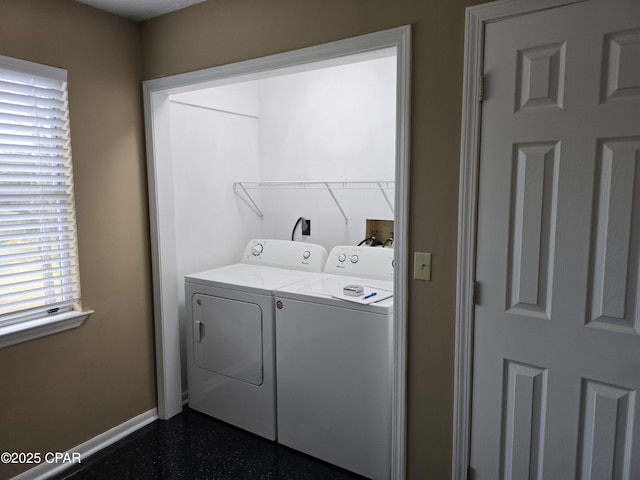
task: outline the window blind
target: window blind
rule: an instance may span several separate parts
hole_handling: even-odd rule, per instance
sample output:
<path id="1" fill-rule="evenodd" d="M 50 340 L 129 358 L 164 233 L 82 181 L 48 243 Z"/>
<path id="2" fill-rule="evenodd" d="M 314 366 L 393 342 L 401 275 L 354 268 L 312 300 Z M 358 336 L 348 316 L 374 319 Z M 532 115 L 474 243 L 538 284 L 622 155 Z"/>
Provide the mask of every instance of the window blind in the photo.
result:
<path id="1" fill-rule="evenodd" d="M 71 309 L 80 302 L 80 294 L 68 111 L 66 71 L 0 56 L 0 325 L 6 324 Z"/>

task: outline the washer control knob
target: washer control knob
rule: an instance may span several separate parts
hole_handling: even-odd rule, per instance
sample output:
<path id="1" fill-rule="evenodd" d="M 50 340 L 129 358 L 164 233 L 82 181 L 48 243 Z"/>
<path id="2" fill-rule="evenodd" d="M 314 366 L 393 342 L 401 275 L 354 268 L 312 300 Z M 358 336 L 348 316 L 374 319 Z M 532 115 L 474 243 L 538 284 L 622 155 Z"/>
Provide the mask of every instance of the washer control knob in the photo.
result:
<path id="1" fill-rule="evenodd" d="M 262 244 L 258 243 L 259 244 L 255 244 L 252 248 L 251 251 L 254 256 L 258 256 L 262 253 L 264 248 Z"/>
<path id="2" fill-rule="evenodd" d="M 352 255 L 350 259 L 352 264 L 353 262 L 354 264 L 358 262 L 359 260 L 359 259 L 358 255 L 354 254 L 355 255 Z"/>
<path id="3" fill-rule="evenodd" d="M 342 253 L 338 255 L 338 261 L 342 263 L 345 262 L 346 258 L 346 255 L 343 253 Z"/>
<path id="4" fill-rule="evenodd" d="M 305 259 L 309 259 L 311 255 L 311 252 L 307 250 L 303 252 L 303 258 Z"/>

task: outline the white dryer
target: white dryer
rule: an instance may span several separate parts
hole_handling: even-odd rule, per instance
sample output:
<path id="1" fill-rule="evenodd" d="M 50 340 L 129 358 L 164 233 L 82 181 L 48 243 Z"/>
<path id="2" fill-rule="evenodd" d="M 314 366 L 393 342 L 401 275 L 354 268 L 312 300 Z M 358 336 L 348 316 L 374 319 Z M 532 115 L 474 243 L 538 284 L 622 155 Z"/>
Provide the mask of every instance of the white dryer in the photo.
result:
<path id="1" fill-rule="evenodd" d="M 188 324 L 187 333 L 189 407 L 271 440 L 276 440 L 274 290 L 322 271 L 328 252 L 321 246 L 307 243 L 270 239 L 259 239 L 248 242 L 239 263 L 185 276 L 185 301 Z"/>
<path id="2" fill-rule="evenodd" d="M 393 250 L 384 248 L 340 246 L 331 250 L 323 273 L 276 290 L 276 341 L 278 442 L 310 455 L 373 479 L 389 479 L 390 473 L 392 338 L 393 319 Z M 361 286 L 364 292 L 357 296 L 345 295 L 344 287 Z"/>

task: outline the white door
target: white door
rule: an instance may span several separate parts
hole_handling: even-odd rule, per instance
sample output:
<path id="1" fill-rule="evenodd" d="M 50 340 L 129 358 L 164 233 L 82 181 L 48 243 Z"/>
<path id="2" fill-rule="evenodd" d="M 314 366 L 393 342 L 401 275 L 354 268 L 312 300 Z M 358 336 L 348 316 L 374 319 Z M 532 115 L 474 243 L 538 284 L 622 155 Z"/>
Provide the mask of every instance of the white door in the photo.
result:
<path id="1" fill-rule="evenodd" d="M 194 294 L 192 299 L 194 363 L 197 367 L 256 386 L 263 385 L 263 313 L 259 304 L 250 302 L 213 296 L 204 294 Z"/>
<path id="2" fill-rule="evenodd" d="M 585 2 L 488 24 L 485 31 L 484 75 L 485 79 L 480 158 L 476 276 L 478 291 L 475 313 L 470 466 L 473 480 L 522 479 L 640 479 L 640 250 L 640 0 L 589 0 Z"/>

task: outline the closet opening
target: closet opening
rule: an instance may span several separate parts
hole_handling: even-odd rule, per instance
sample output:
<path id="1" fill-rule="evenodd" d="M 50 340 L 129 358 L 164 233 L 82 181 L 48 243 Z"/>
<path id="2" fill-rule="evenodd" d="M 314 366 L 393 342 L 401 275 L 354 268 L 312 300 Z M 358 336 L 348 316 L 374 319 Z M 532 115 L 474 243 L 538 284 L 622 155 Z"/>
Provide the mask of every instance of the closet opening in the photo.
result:
<path id="1" fill-rule="evenodd" d="M 409 128 L 410 30 L 408 26 L 262 58 L 143 82 L 144 91 L 153 270 L 159 418 L 167 419 L 180 412 L 188 393 L 186 369 L 184 275 L 235 262 L 251 238 L 299 239 L 324 246 L 368 244 L 394 248 L 394 316 L 392 338 L 392 478 L 404 477 L 406 330 Z"/>

